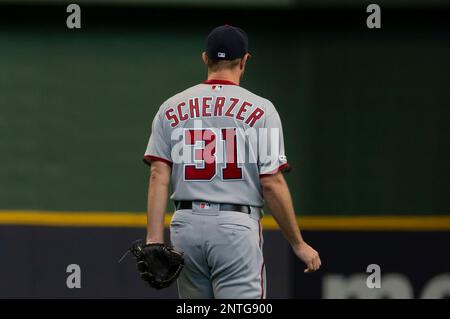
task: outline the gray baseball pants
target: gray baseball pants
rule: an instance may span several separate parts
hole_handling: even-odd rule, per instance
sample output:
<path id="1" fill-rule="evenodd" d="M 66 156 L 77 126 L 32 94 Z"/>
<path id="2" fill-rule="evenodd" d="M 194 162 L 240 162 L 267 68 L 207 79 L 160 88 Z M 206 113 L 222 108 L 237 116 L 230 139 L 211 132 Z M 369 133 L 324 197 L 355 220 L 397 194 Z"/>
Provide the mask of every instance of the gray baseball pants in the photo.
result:
<path id="1" fill-rule="evenodd" d="M 172 219 L 170 227 L 172 244 L 175 249 L 184 252 L 185 260 L 185 266 L 177 281 L 179 297 L 183 299 L 235 299 L 262 299 L 266 297 L 266 287 L 265 268 L 262 250 L 263 242 L 260 220 L 260 209 L 252 210 L 252 214 L 230 211 L 219 211 L 219 204 L 208 203 L 206 208 L 198 202 L 194 202 L 192 210 L 177 210 Z"/>

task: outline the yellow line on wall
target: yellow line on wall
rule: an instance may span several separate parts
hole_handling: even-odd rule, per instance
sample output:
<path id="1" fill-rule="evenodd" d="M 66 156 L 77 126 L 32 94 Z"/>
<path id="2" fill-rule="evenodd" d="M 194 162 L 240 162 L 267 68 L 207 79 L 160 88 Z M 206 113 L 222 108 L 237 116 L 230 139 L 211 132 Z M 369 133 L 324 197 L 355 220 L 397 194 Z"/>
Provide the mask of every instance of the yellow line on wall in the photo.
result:
<path id="1" fill-rule="evenodd" d="M 300 228 L 304 230 L 329 231 L 450 231 L 450 215 L 445 216 L 302 216 L 297 218 Z M 146 223 L 146 215 L 143 213 L 121 212 L 97 212 L 53 211 L 15 210 L 0 210 L 0 225 L 12 225 L 58 227 L 127 227 L 138 228 L 145 227 Z M 267 230 L 277 230 L 278 226 L 272 216 L 268 215 L 262 219 L 263 228 Z M 170 224 L 171 214 L 165 215 L 165 223 L 167 227 Z"/>

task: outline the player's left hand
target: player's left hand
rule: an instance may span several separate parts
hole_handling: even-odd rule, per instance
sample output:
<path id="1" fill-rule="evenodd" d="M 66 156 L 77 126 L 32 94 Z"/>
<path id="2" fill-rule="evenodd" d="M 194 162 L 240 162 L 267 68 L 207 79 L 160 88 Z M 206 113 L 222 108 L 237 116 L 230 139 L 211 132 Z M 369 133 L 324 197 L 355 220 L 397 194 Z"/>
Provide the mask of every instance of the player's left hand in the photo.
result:
<path id="1" fill-rule="evenodd" d="M 143 240 L 139 240 L 134 242 L 130 250 L 136 259 L 138 270 L 142 279 L 148 283 L 152 287 L 158 289 L 169 287 L 177 278 L 184 266 L 184 260 L 183 253 L 177 251 L 172 248 L 167 246 L 163 243 L 150 243 L 144 244 Z"/>
<path id="2" fill-rule="evenodd" d="M 305 242 L 302 242 L 301 244 L 294 246 L 292 246 L 293 250 L 297 257 L 305 263 L 307 267 L 304 271 L 306 273 L 310 273 L 316 271 L 320 268 L 321 264 L 321 260 L 317 251 L 315 250 L 309 245 Z"/>

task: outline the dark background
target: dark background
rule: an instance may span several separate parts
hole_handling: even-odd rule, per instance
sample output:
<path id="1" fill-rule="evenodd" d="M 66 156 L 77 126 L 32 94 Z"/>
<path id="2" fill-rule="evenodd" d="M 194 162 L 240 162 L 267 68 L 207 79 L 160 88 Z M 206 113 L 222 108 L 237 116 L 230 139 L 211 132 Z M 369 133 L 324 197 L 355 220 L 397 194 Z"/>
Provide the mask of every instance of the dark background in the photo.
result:
<path id="1" fill-rule="evenodd" d="M 150 123 L 160 104 L 170 96 L 205 79 L 206 71 L 200 57 L 209 29 L 225 23 L 240 26 L 248 32 L 252 56 L 242 86 L 271 100 L 282 117 L 288 159 L 294 169 L 287 177 L 298 214 L 306 216 L 344 215 L 423 215 L 449 215 L 450 202 L 449 135 L 450 7 L 442 2 L 415 1 L 408 5 L 400 1 L 388 4 L 380 1 L 382 29 L 368 29 L 366 7 L 369 2 L 347 1 L 337 4 L 325 1 L 318 3 L 301 1 L 265 2 L 262 6 L 250 1 L 229 5 L 198 1 L 187 5 L 174 1 L 168 6 L 155 1 L 102 3 L 81 1 L 82 29 L 70 31 L 66 26 L 66 6 L 62 1 L 12 4 L 0 1 L 0 209 L 9 212 L 18 210 L 67 211 L 129 211 L 139 213 L 145 210 L 148 171 L 141 161 L 150 132 Z M 70 246 L 80 263 L 94 263 L 89 272 L 101 275 L 100 259 L 92 259 L 103 243 L 115 243 L 108 258 L 120 254 L 130 240 L 142 235 L 143 230 L 97 229 L 60 229 L 3 225 L 0 229 L 1 260 L 9 260 L 10 266 L 2 263 L 10 281 L 0 280 L 0 297 L 57 297 L 146 296 L 126 286 L 131 269 L 114 268 L 107 278 L 115 278 L 104 296 L 98 282 L 72 296 L 40 283 L 32 274 L 38 272 L 45 282 L 57 280 L 53 253 L 42 255 L 40 250 L 55 244 L 51 251 L 59 252 Z M 275 255 L 268 267 L 273 297 L 322 297 L 298 284 L 298 267 L 277 230 L 266 234 L 274 240 L 266 241 L 266 250 Z M 356 260 L 347 267 L 351 273 L 366 271 L 359 267 L 360 255 L 350 253 L 364 248 L 364 242 L 381 242 L 389 248 L 391 242 L 407 243 L 417 237 L 412 229 L 407 238 L 403 232 L 373 233 L 367 238 L 358 232 L 347 233 L 343 256 Z M 327 232 L 311 232 L 311 242 L 329 253 L 324 259 L 331 264 L 324 272 L 340 271 L 347 261 L 332 253 L 341 248 L 341 237 Z M 400 246 L 398 271 L 414 274 L 416 267 L 429 267 L 416 281 L 421 285 L 420 278 L 449 270 L 448 256 L 438 263 L 401 263 L 418 253 Z M 448 231 L 429 239 L 426 254 L 443 254 L 437 248 L 448 244 Z M 14 268 L 29 275 L 21 284 L 12 284 L 10 273 Z M 381 252 L 377 258 L 384 260 Z"/>

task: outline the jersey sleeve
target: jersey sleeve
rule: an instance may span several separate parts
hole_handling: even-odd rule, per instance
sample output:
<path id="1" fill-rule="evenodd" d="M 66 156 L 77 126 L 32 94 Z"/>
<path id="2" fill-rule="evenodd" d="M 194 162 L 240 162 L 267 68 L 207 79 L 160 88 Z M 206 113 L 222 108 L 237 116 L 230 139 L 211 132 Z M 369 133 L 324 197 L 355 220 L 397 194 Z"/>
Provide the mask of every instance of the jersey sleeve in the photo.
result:
<path id="1" fill-rule="evenodd" d="M 258 155 L 259 171 L 260 177 L 268 176 L 276 173 L 280 171 L 285 171 L 289 169 L 289 165 L 285 153 L 283 131 L 280 117 L 277 111 L 273 111 L 266 119 L 259 135 Z"/>
<path id="2" fill-rule="evenodd" d="M 166 163 L 172 167 L 170 139 L 166 137 L 164 126 L 164 121 L 162 109 L 161 107 L 160 109 L 153 119 L 152 126 L 151 134 L 149 140 L 144 156 L 144 162 L 150 165 L 151 161 L 161 161 Z"/>

